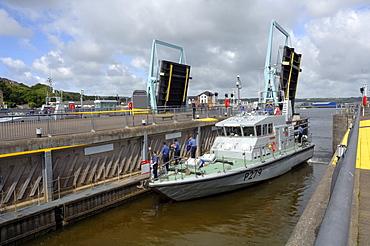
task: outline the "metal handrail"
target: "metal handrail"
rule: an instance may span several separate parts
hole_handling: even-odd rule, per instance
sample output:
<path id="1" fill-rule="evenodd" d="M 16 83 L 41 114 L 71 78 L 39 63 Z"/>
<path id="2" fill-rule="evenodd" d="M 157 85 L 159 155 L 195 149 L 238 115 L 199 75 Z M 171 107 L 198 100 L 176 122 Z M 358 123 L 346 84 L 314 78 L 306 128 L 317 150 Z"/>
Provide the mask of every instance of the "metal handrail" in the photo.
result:
<path id="1" fill-rule="evenodd" d="M 126 110 L 117 110 L 115 111 L 109 111 L 73 112 L 66 114 L 52 114 L 44 115 L 40 114 L 24 115 L 0 115 L 0 140 L 7 141 L 17 139 L 26 139 L 38 137 L 35 133 L 36 129 L 40 128 L 43 132 L 40 137 L 80 133 L 94 132 L 96 131 L 107 130 L 132 127 L 151 124 L 168 123 L 168 120 L 163 119 L 161 119 L 162 116 L 155 117 L 156 113 L 150 110 L 146 110 L 147 114 L 139 113 L 131 113 L 134 111 Z M 181 108 L 171 109 L 172 115 L 171 120 L 174 122 L 190 120 L 187 115 L 191 112 L 189 109 Z M 205 114 L 199 113 L 201 119 L 209 116 L 209 113 Z M 218 109 L 213 110 L 215 118 L 219 114 Z M 108 117 L 99 117 L 99 115 L 104 116 L 110 116 Z M 198 110 L 201 108 L 195 108 Z"/>
<path id="2" fill-rule="evenodd" d="M 349 133 L 347 150 L 339 160 L 335 168 L 339 168 L 338 173 L 337 179 L 331 181 L 335 183 L 331 192 L 330 199 L 316 240 L 315 245 L 348 245 L 350 235 L 351 213 L 355 174 L 356 157 L 357 151 L 360 114 L 360 110 L 358 110 L 354 124 Z"/>

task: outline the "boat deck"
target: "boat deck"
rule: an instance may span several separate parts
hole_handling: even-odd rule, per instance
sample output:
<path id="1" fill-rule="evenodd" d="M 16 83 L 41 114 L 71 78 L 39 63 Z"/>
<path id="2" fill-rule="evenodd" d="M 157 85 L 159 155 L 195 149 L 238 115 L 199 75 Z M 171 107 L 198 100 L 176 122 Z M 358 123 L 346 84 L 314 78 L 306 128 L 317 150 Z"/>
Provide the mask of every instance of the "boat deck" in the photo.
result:
<path id="1" fill-rule="evenodd" d="M 158 169 L 158 173 L 159 179 L 152 181 L 155 183 L 159 183 L 167 181 L 173 181 L 179 179 L 183 179 L 187 177 L 202 176 L 209 174 L 219 173 L 238 168 L 251 166 L 258 163 L 264 162 L 272 158 L 276 158 L 278 156 L 284 155 L 290 152 L 306 147 L 306 145 L 303 146 L 299 143 L 295 143 L 295 147 L 284 150 L 272 152 L 266 155 L 261 158 L 257 158 L 253 160 L 247 160 L 231 158 L 217 158 L 216 163 L 210 163 L 206 162 L 199 168 L 192 167 L 188 168 L 184 161 L 177 165 L 170 165 L 170 171 L 166 174 L 163 166 Z"/>

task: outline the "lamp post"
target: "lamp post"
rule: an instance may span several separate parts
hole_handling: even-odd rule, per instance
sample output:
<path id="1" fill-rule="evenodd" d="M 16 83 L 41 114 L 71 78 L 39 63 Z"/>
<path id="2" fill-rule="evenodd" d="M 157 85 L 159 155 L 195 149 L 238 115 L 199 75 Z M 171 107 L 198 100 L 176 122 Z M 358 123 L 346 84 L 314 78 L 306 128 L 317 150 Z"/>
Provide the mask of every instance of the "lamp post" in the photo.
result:
<path id="1" fill-rule="evenodd" d="M 239 81 L 236 82 L 236 86 L 238 90 L 238 104 L 241 103 L 240 96 L 240 91 L 242 87 L 241 80 L 240 82 L 240 77 L 241 76 L 237 75 L 237 80 Z"/>
<path id="2" fill-rule="evenodd" d="M 80 98 L 81 102 L 81 111 L 83 108 L 83 97 L 84 91 L 82 88 L 81 90 Z"/>

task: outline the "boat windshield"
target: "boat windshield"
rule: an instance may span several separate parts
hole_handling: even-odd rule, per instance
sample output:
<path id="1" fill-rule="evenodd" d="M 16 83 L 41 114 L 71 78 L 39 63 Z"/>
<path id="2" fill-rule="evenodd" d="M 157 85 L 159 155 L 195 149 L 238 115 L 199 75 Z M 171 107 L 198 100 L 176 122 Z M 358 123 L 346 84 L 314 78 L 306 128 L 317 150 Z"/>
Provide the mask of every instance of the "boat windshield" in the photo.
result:
<path id="1" fill-rule="evenodd" d="M 254 127 L 253 126 L 250 126 L 246 127 L 242 127 L 243 131 L 243 135 L 246 137 L 254 137 L 255 135 L 254 131 Z"/>
<path id="2" fill-rule="evenodd" d="M 227 137 L 228 136 L 236 136 L 234 137 L 242 136 L 242 134 L 241 127 L 237 126 L 238 127 L 233 127 L 234 126 L 230 127 L 225 127 Z"/>
<path id="3" fill-rule="evenodd" d="M 217 130 L 218 136 L 226 136 L 225 133 L 224 128 L 220 126 L 217 126 Z"/>
<path id="4" fill-rule="evenodd" d="M 218 126 L 217 129 L 218 135 L 221 136 L 225 136 L 242 137 L 240 136 L 249 137 L 254 137 L 255 135 L 254 128 L 253 126 L 249 126 L 247 127 L 245 126 L 241 127 L 237 126 L 224 127 Z M 225 134 L 226 131 L 226 136 Z"/>

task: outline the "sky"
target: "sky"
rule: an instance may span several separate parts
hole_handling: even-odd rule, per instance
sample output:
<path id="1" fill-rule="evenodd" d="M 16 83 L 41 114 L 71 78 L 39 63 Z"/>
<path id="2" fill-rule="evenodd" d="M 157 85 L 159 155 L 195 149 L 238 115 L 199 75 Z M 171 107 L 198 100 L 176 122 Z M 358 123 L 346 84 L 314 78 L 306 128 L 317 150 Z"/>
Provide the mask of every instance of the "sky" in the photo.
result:
<path id="1" fill-rule="evenodd" d="M 302 55 L 301 70 L 297 94 L 297 98 L 356 97 L 360 96 L 360 88 L 370 79 L 370 5 L 368 0 L 305 0 L 301 1 L 283 0 L 232 0 L 112 0 L 108 1 L 88 0 L 1 0 L 0 6 L 0 77 L 16 81 L 31 86 L 38 83 L 47 84 L 47 78 L 52 78 L 54 89 L 80 93 L 82 89 L 85 95 L 110 96 L 131 96 L 134 90 L 146 90 L 148 78 L 153 39 L 185 48 L 186 63 L 191 66 L 191 78 L 188 91 L 190 96 L 197 95 L 204 91 L 219 92 L 220 96 L 236 90 L 237 74 L 242 82 L 241 98 L 257 97 L 259 91 L 264 88 L 264 70 L 271 20 L 275 20 L 280 25 L 289 33 L 291 46 Z M 160 60 L 179 61 L 179 51 L 157 44 L 156 65 Z M 277 64 L 277 52 L 285 37 L 278 32 L 274 32 L 273 54 L 272 63 Z"/>

